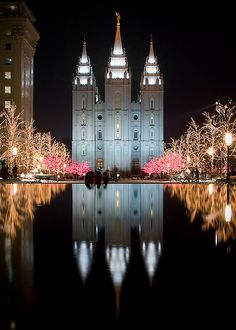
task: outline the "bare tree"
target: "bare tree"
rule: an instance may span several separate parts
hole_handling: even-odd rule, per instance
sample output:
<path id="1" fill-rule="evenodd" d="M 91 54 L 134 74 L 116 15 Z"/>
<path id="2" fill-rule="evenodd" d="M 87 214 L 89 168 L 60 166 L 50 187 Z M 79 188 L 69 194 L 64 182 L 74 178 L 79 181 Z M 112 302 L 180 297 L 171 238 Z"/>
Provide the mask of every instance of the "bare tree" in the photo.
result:
<path id="1" fill-rule="evenodd" d="M 22 150 L 21 155 L 19 155 L 20 158 L 20 162 L 22 171 L 27 173 L 31 170 L 33 169 L 33 160 L 35 152 L 34 137 L 34 133 L 36 129 L 34 126 L 34 123 L 32 119 L 31 121 L 26 123 L 23 128 L 22 131 L 22 138 L 23 142 L 22 143 Z"/>
<path id="2" fill-rule="evenodd" d="M 7 108 L 3 111 L 2 115 L 3 119 L 2 128 L 3 132 L 2 143 L 2 148 L 3 152 L 1 156 L 2 159 L 6 159 L 10 168 L 12 168 L 14 162 L 14 158 L 17 156 L 13 154 L 14 147 L 17 152 L 18 153 L 22 152 L 21 151 L 22 132 L 21 128 L 23 124 L 22 117 L 22 112 L 18 114 L 16 114 L 16 105 L 12 104 L 11 108 Z"/>

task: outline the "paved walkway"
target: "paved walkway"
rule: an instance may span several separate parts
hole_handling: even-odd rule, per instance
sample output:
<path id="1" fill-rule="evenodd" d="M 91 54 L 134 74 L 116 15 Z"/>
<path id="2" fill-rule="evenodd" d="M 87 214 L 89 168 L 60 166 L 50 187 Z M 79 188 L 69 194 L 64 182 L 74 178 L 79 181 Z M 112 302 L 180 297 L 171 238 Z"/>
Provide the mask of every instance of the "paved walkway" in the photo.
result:
<path id="1" fill-rule="evenodd" d="M 121 177 L 117 182 L 113 181 L 109 181 L 109 184 L 199 184 L 216 183 L 216 181 L 210 180 L 203 180 L 205 181 L 200 180 L 199 182 L 191 182 L 185 181 L 187 182 L 182 182 L 171 180 L 158 180 L 131 178 L 123 178 Z M 23 181 L 19 179 L 13 179 L 11 178 L 6 180 L 0 179 L 0 184 L 10 184 L 14 183 L 21 184 L 50 183 L 65 184 L 83 184 L 85 183 L 83 179 L 75 180 L 50 180 L 30 181 Z M 224 182 L 222 179 L 222 183 Z"/>

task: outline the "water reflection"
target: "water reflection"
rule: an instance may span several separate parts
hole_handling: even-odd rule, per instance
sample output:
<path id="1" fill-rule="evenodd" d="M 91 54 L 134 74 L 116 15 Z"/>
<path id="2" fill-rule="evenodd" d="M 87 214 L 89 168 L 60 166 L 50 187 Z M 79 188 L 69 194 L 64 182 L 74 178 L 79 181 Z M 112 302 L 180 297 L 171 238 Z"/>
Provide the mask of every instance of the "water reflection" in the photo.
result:
<path id="1" fill-rule="evenodd" d="M 119 311 L 119 303 L 121 287 L 127 272 L 128 267 L 132 256 L 132 232 L 136 231 L 141 257 L 151 284 L 161 254 L 163 238 L 163 185 L 121 184 L 111 184 L 105 189 L 88 189 L 83 185 L 73 185 L 72 190 L 73 241 L 74 247 L 74 253 L 81 276 L 85 284 L 95 261 L 95 248 L 99 237 L 99 233 L 103 232 L 104 242 L 105 259 L 116 293 L 116 306 Z"/>
<path id="2" fill-rule="evenodd" d="M 2 231 L 6 234 L 11 237 L 11 239 L 15 238 L 17 229 L 20 229 L 25 221 L 33 220 L 37 207 L 41 205 L 50 204 L 52 198 L 58 194 L 65 190 L 66 186 L 65 184 L 21 184 L 0 184 L 0 194 L 1 198 L 0 209 L 0 227 Z"/>
<path id="3" fill-rule="evenodd" d="M 34 257 L 34 244 L 33 221 L 38 207 L 42 205 L 49 205 L 53 198 L 61 192 L 65 190 L 66 184 L 0 184 L 0 191 L 1 200 L 0 207 L 0 270 L 0 283 L 1 295 L 4 309 L 3 311 L 4 317 L 0 321 L 0 328 L 5 329 L 10 329 L 19 328 L 15 320 L 20 313 L 31 311 L 34 301 Z"/>
<path id="4" fill-rule="evenodd" d="M 212 229 L 215 231 L 215 243 L 216 245 L 221 242 L 225 242 L 236 239 L 236 188 L 234 185 L 224 184 L 193 184 L 181 185 L 176 184 L 172 185 L 165 185 L 165 190 L 173 197 L 177 197 L 185 206 L 191 222 L 193 222 L 200 213 L 203 221 L 202 228 L 204 231 Z"/>

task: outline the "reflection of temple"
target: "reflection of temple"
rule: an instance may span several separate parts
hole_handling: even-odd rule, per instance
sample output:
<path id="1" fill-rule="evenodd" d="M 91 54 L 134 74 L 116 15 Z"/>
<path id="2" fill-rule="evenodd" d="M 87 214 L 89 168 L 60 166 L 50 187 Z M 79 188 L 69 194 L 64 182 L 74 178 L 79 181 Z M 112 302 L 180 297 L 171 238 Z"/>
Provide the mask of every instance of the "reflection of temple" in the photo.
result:
<path id="1" fill-rule="evenodd" d="M 0 184 L 0 194 L 1 198 L 0 209 L 0 262 L 1 266 L 4 271 L 0 272 L 0 283 L 6 286 L 14 287 L 10 294 L 15 290 L 21 292 L 22 301 L 19 301 L 20 306 L 16 306 L 11 310 L 11 314 L 18 313 L 17 308 L 23 308 L 28 309 L 33 305 L 31 300 L 33 287 L 34 255 L 33 236 L 33 223 L 34 215 L 38 206 L 45 204 L 50 204 L 51 199 L 64 190 L 67 185 L 32 184 Z M 7 295 L 6 300 L 8 299 L 10 305 L 11 299 Z M 4 294 L 9 295 L 8 291 Z M 16 325 L 12 324 L 12 328 Z"/>
<path id="2" fill-rule="evenodd" d="M 137 229 L 147 273 L 151 279 L 155 271 L 161 251 L 163 235 L 163 185 L 143 184 L 109 184 L 106 189 L 104 187 L 89 189 L 84 185 L 73 185 L 72 190 L 72 194 L 73 202 L 72 206 L 73 212 L 73 230 L 74 252 L 77 258 L 78 264 L 82 278 L 86 279 L 93 261 L 93 253 L 99 231 L 104 228 L 104 234 L 105 254 L 115 288 L 116 292 L 119 293 L 126 271 L 130 258 L 131 229 Z"/>
<path id="3" fill-rule="evenodd" d="M 236 190 L 234 185 L 218 184 L 208 184 L 210 185 L 202 184 L 191 184 L 185 185 L 177 184 L 175 185 L 166 185 L 165 190 L 169 192 L 171 196 L 179 199 L 185 206 L 189 215 L 190 221 L 194 221 L 197 215 L 200 214 L 203 221 L 202 229 L 205 230 L 213 229 L 215 232 L 215 242 L 216 246 L 220 242 L 226 242 L 232 239 L 236 239 Z"/>

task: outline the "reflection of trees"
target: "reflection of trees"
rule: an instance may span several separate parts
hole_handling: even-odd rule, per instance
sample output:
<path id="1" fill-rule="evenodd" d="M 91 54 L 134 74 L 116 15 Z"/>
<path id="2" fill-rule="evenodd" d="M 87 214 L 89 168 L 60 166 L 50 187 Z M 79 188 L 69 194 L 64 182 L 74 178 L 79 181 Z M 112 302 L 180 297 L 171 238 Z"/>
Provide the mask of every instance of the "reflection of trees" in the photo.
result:
<path id="1" fill-rule="evenodd" d="M 165 185 L 164 189 L 170 193 L 171 197 L 176 197 L 185 205 L 191 222 L 195 219 L 196 215 L 200 214 L 203 220 L 202 230 L 214 229 L 216 234 L 217 242 L 225 242 L 230 239 L 236 239 L 236 187 L 232 186 L 228 187 L 229 189 L 227 194 L 227 185 L 217 185 L 209 184 L 211 185 L 193 184 L 180 185 Z M 230 203 L 232 211 L 232 217 L 228 223 L 225 219 L 225 207 L 229 201 Z"/>
<path id="2" fill-rule="evenodd" d="M 41 205 L 50 204 L 51 199 L 55 197 L 58 194 L 65 190 L 66 186 L 65 184 L 28 184 L 1 184 L 0 187 L 0 228 L 11 237 L 14 238 L 16 235 L 16 230 L 21 227 L 23 222 L 29 220 L 33 220 L 37 207 Z"/>

